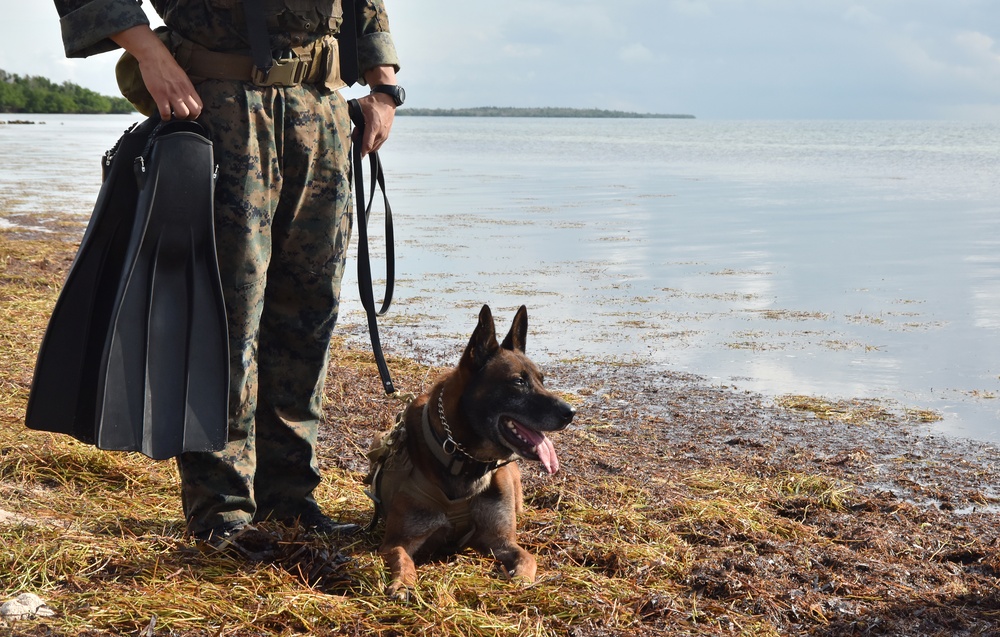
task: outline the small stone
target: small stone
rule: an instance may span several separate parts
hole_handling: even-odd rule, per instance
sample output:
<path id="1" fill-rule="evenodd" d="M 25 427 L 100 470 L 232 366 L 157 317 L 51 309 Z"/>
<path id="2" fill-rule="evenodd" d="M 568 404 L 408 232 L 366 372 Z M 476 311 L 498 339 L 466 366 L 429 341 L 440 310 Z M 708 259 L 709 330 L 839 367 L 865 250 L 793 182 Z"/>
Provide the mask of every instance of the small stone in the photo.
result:
<path id="1" fill-rule="evenodd" d="M 46 605 L 45 601 L 35 594 L 31 593 L 22 593 L 14 599 L 6 602 L 0 605 L 0 617 L 13 620 L 20 619 L 25 619 L 33 617 L 47 617 L 52 616 L 56 613 Z"/>

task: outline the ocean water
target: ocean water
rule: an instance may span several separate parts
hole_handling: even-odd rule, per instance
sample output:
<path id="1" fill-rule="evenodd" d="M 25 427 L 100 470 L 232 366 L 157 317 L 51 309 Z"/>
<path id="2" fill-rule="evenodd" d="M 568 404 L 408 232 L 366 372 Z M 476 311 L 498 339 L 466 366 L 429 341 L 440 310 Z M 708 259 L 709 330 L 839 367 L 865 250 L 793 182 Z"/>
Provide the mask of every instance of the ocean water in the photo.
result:
<path id="1" fill-rule="evenodd" d="M 603 361 L 698 374 L 707 382 L 758 391 L 766 395 L 803 394 L 832 398 L 882 398 L 943 415 L 930 429 L 946 435 L 1000 442 L 1000 124 L 947 122 L 621 120 L 578 119 L 486 119 L 398 117 L 391 142 L 381 151 L 396 230 L 397 278 L 394 306 L 380 324 L 387 350 L 447 365 L 457 361 L 483 303 L 490 303 L 502 331 L 521 303 L 529 310 L 529 352 L 537 361 Z M 27 223 L 18 212 L 87 216 L 99 186 L 99 158 L 134 118 L 115 116 L 30 117 L 46 125 L 0 127 L 0 227 Z M 368 337 L 351 267 L 344 285 L 341 330 L 362 342 Z M 376 211 L 372 224 L 375 273 L 381 272 L 381 215 Z"/>

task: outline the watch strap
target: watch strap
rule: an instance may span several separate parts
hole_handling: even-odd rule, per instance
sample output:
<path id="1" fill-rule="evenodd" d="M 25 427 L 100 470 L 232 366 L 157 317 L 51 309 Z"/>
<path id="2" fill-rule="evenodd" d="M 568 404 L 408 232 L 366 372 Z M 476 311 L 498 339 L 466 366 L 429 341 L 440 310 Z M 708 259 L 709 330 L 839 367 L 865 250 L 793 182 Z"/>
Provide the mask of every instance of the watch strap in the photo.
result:
<path id="1" fill-rule="evenodd" d="M 378 85 L 372 86 L 370 90 L 373 93 L 381 93 L 389 95 L 393 98 L 396 105 L 398 106 L 403 103 L 405 93 L 402 88 L 395 84 L 382 84 Z"/>

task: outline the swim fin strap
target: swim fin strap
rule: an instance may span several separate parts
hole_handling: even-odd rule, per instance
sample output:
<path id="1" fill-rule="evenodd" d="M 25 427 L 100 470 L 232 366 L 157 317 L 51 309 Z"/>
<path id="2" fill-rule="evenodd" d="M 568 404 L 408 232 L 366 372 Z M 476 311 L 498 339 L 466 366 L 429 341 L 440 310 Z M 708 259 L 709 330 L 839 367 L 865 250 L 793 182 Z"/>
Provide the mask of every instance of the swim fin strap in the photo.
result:
<path id="1" fill-rule="evenodd" d="M 107 156 L 105 178 L 92 218 L 52 315 L 39 352 L 25 419 L 28 428 L 64 433 L 102 449 L 141 452 L 154 459 L 166 459 L 188 451 L 216 451 L 226 443 L 228 404 L 228 341 L 226 317 L 216 255 L 213 219 L 214 163 L 212 144 L 197 123 L 180 121 L 159 122 L 155 116 L 129 130 Z"/>

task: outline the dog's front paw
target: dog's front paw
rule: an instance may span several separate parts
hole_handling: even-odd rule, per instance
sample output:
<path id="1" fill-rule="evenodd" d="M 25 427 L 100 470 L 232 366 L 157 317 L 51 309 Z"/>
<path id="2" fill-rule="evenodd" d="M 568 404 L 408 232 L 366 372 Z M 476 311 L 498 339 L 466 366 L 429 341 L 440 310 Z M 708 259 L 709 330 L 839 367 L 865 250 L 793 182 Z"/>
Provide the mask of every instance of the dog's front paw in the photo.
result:
<path id="1" fill-rule="evenodd" d="M 386 589 L 386 596 L 393 601 L 404 603 L 408 603 L 414 597 L 414 590 L 412 586 L 408 586 L 401 582 L 392 582 Z"/>
<path id="2" fill-rule="evenodd" d="M 534 573 L 524 573 L 514 570 L 507 573 L 509 579 L 514 582 L 524 585 L 529 585 L 534 583 L 536 578 Z"/>
<path id="3" fill-rule="evenodd" d="M 519 580 L 523 583 L 528 584 L 534 583 L 537 571 L 537 564 L 535 558 L 525 551 L 521 551 L 512 562 L 508 562 L 504 564 L 505 570 L 509 578 L 513 580 Z"/>

